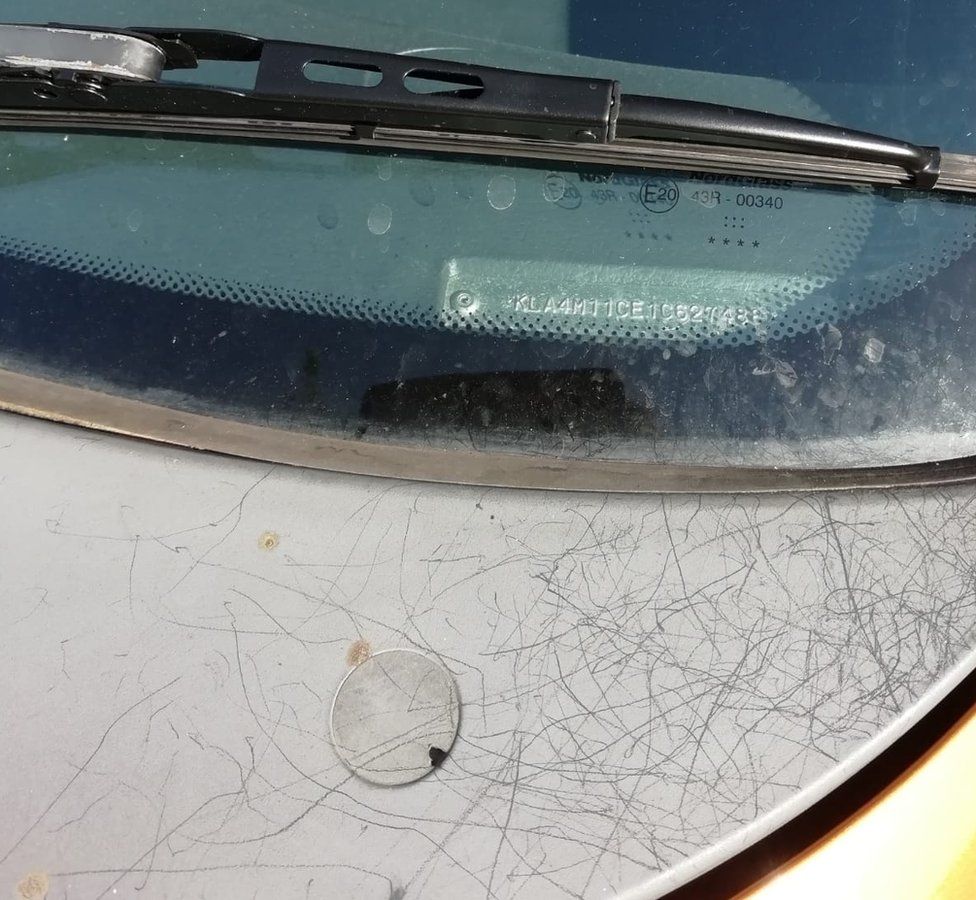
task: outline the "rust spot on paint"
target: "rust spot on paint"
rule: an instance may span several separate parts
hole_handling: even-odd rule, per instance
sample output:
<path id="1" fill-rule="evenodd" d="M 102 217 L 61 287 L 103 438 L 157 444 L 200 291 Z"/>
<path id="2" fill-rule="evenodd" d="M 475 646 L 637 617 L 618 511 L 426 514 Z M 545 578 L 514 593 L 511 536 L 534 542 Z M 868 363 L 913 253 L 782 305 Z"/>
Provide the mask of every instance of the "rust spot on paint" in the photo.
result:
<path id="1" fill-rule="evenodd" d="M 49 887 L 49 880 L 47 875 L 43 873 L 29 873 L 17 884 L 17 896 L 23 900 L 44 900 L 48 893 Z"/>
<path id="2" fill-rule="evenodd" d="M 352 644 L 347 652 L 346 660 L 349 666 L 354 667 L 359 665 L 366 661 L 371 655 L 372 649 L 369 643 L 363 639 L 358 639 Z"/>

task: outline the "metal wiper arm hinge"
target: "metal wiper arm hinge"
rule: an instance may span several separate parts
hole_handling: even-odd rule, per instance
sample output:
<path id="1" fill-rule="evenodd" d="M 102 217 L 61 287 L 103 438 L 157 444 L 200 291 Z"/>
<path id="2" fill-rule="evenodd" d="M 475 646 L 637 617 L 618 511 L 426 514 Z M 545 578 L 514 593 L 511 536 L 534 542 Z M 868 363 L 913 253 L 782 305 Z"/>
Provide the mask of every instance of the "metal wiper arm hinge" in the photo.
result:
<path id="1" fill-rule="evenodd" d="M 623 94 L 614 80 L 531 73 L 426 58 L 257 38 L 216 30 L 143 28 L 117 29 L 74 26 L 0 25 L 0 127 L 203 135 L 298 142 L 358 140 L 365 144 L 440 152 L 505 155 L 634 166 L 655 166 L 792 179 L 976 192 L 976 159 L 943 155 L 940 150 L 826 124 L 716 104 Z M 254 89 L 241 90 L 160 80 L 165 69 L 194 68 L 200 60 L 249 61 L 258 63 Z M 361 79 L 360 84 L 310 80 L 307 67 L 324 64 Z"/>
<path id="2" fill-rule="evenodd" d="M 258 61 L 255 87 L 248 91 L 165 82 L 137 68 L 129 79 L 112 72 L 93 72 L 78 65 L 75 38 L 81 29 L 57 27 L 0 26 L 0 66 L 13 64 L 4 77 L 0 69 L 0 107 L 68 111 L 82 109 L 144 114 L 280 120 L 352 125 L 366 132 L 377 127 L 435 129 L 452 132 L 499 134 L 539 140 L 606 142 L 616 89 L 613 81 L 515 72 L 500 69 L 345 48 L 258 39 L 232 33 L 204 30 L 142 29 L 112 33 L 112 45 L 125 38 L 140 61 L 146 56 L 145 45 L 164 54 L 164 68 L 194 68 L 198 60 Z M 323 63 L 376 81 L 375 85 L 318 82 L 306 77 L 306 66 Z M 49 45 L 39 52 L 39 66 L 11 50 L 25 32 L 43 33 Z M 415 93 L 404 84 L 408 75 L 422 83 L 448 83 L 454 87 L 433 93 Z M 67 36 L 72 41 L 62 67 L 56 61 Z M 90 42 L 92 52 L 106 41 Z"/>

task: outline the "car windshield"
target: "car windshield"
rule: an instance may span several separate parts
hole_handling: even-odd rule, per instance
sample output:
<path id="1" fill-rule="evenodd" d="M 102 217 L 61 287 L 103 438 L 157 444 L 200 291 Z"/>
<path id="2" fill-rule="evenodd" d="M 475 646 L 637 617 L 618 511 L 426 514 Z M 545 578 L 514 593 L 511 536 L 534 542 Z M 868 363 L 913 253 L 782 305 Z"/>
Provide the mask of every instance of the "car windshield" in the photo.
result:
<path id="1" fill-rule="evenodd" d="M 976 323 L 971 304 L 976 206 L 966 199 L 882 189 L 829 187 L 757 178 L 360 149 L 0 130 L 0 367 L 52 382 L 216 418 L 376 445 L 635 462 L 840 469 L 928 462 L 976 454 Z M 177 1 L 94 0 L 85 6 L 84 25 L 218 27 L 269 37 L 423 55 L 531 70 L 616 78 L 626 91 L 719 102 L 845 125 L 964 153 L 976 150 L 967 110 L 974 93 L 976 18 L 964 2 L 824 2 L 782 11 L 760 2 L 684 4 L 558 0 L 498 3 L 368 0 L 328 4 L 232 0 L 213 8 Z M 5 19 L 27 23 L 81 18 L 63 2 L 8 0 Z M 213 63 L 169 78 L 235 86 L 247 85 L 253 66 Z"/>

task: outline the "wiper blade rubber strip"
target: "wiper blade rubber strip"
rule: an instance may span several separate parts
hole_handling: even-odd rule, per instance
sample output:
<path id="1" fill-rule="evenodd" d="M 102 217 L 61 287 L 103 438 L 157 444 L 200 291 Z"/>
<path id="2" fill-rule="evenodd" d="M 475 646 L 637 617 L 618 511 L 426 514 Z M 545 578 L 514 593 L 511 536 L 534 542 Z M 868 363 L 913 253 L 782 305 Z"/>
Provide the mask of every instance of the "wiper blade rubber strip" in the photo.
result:
<path id="1" fill-rule="evenodd" d="M 700 101 L 624 94 L 615 80 L 525 72 L 421 57 L 259 38 L 218 30 L 141 28 L 120 29 L 57 25 L 0 25 L 0 127 L 118 133 L 135 132 L 267 141 L 347 143 L 452 154 L 497 155 L 634 167 L 657 167 L 794 180 L 968 193 L 976 191 L 976 158 L 819 122 Z M 258 63 L 254 88 L 247 90 L 167 81 L 165 70 L 194 68 L 203 60 Z M 316 64 L 343 71 L 342 83 L 313 80 L 308 74 Z"/>

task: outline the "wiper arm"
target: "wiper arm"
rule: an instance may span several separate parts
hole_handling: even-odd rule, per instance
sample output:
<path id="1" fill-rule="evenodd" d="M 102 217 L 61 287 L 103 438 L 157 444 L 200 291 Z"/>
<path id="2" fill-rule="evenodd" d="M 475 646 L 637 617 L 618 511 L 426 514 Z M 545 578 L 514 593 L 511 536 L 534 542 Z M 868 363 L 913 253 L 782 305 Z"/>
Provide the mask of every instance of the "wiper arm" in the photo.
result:
<path id="1" fill-rule="evenodd" d="M 426 58 L 257 38 L 216 30 L 143 28 L 117 29 L 68 26 L 0 25 L 0 127 L 203 135 L 264 140 L 344 142 L 440 152 L 503 155 L 633 166 L 658 166 L 729 174 L 976 193 L 976 159 L 828 124 L 716 104 L 621 93 L 617 81 L 523 72 Z M 242 90 L 161 80 L 165 69 L 194 69 L 201 59 L 258 63 L 254 89 Z M 317 64 L 345 73 L 344 83 L 315 81 L 308 76 Z"/>

